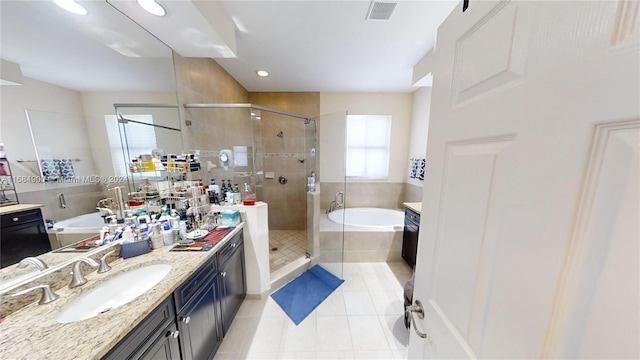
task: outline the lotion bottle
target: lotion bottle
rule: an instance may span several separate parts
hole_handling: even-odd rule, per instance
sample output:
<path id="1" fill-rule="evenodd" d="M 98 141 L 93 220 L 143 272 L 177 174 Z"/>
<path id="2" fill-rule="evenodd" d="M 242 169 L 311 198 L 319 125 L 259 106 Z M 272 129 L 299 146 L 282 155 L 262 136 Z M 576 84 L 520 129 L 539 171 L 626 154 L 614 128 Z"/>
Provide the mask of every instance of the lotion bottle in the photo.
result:
<path id="1" fill-rule="evenodd" d="M 163 238 L 163 242 L 164 246 L 168 246 L 173 244 L 173 232 L 170 227 L 169 223 L 165 223 L 164 226 L 162 234 Z"/>

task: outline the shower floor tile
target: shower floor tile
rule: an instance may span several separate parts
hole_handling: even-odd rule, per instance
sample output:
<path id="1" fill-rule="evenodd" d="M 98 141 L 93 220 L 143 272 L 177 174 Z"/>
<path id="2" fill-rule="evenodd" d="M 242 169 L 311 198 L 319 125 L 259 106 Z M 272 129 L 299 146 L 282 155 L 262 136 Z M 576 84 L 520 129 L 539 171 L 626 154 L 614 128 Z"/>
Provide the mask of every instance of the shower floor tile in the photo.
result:
<path id="1" fill-rule="evenodd" d="M 304 257 L 306 252 L 306 230 L 269 230 L 270 262 L 270 271 L 273 273 L 297 258 Z M 277 250 L 272 249 L 277 248 Z"/>

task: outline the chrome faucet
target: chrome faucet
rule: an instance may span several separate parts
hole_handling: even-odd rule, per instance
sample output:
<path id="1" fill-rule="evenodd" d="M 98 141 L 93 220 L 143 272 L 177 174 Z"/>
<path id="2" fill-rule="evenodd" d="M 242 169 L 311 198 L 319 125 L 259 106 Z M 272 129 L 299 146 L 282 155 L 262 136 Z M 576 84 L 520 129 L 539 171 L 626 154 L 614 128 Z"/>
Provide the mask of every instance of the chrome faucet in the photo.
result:
<path id="1" fill-rule="evenodd" d="M 41 300 L 40 298 L 39 304 L 41 305 L 49 303 L 59 298 L 59 295 L 51 290 L 50 285 L 46 284 L 41 284 L 43 285 L 38 285 L 18 292 L 10 295 L 12 297 L 17 297 L 24 294 L 28 293 L 34 290 L 41 289 L 43 290 Z"/>
<path id="2" fill-rule="evenodd" d="M 85 263 L 93 268 L 96 268 L 100 265 L 96 261 L 90 258 L 86 257 L 82 257 L 75 261 L 73 266 L 71 283 L 69 284 L 69 288 L 74 288 L 82 285 L 86 283 L 87 281 L 83 275 L 81 269 L 81 263 Z"/>
<path id="3" fill-rule="evenodd" d="M 327 214 L 335 210 L 344 206 L 344 193 L 342 192 L 337 192 L 335 196 L 335 199 L 331 202 L 329 207 L 326 212 Z M 341 200 L 337 200 L 340 195 Z"/>
<path id="4" fill-rule="evenodd" d="M 335 202 L 336 208 L 342 208 L 344 204 L 344 192 L 340 191 L 341 192 L 337 192 L 335 196 Z M 341 200 L 339 202 L 338 197 L 339 195 L 341 198 Z"/>
<path id="5" fill-rule="evenodd" d="M 27 264 L 32 264 L 36 266 L 40 271 L 42 271 L 48 268 L 48 266 L 45 262 L 38 258 L 34 257 L 27 257 L 23 259 L 22 259 L 17 266 L 19 268 L 25 268 L 29 265 Z"/>

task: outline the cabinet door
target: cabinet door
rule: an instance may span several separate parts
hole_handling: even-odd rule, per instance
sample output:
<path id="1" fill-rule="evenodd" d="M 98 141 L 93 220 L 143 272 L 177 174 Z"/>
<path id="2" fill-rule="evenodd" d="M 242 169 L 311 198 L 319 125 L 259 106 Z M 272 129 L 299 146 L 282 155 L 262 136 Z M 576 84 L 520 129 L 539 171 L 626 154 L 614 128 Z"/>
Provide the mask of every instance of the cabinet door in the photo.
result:
<path id="1" fill-rule="evenodd" d="M 234 317 L 238 310 L 246 294 L 245 268 L 244 259 L 244 250 L 243 241 L 239 241 L 232 255 L 221 265 L 220 272 L 222 318 L 222 323 L 225 335 L 226 334 Z"/>
<path id="2" fill-rule="evenodd" d="M 178 316 L 178 325 L 180 333 L 180 342 L 184 359 L 192 359 L 197 360 L 212 359 L 222 340 L 222 331 L 218 320 L 220 311 L 216 300 L 218 297 L 218 290 L 217 288 L 218 276 L 214 276 L 192 300 Z"/>
<path id="3" fill-rule="evenodd" d="M 101 360 L 111 360 L 138 359 L 151 351 L 149 349 L 155 346 L 158 341 L 172 341 L 165 338 L 168 330 L 172 324 L 174 329 L 169 331 L 175 331 L 175 307 L 173 297 L 170 296 L 140 323 L 106 355 Z M 179 351 L 177 356 L 173 359 L 179 359 Z M 175 344 L 174 348 L 177 348 L 177 344 L 176 339 Z M 169 346 L 169 344 L 162 346 Z"/>
<path id="4" fill-rule="evenodd" d="M 52 250 L 40 210 L 39 209 L 32 211 L 28 211 L 11 214 L 3 215 L 1 219 L 0 254 L 1 258 L 0 264 L 3 268 L 17 263 L 22 259 L 26 257 L 39 255 L 48 252 Z"/>
<path id="5" fill-rule="evenodd" d="M 180 359 L 180 352 L 177 327 L 175 323 L 171 323 L 165 330 L 163 335 L 156 340 L 151 346 L 139 359 L 144 360 L 176 360 Z"/>
<path id="6" fill-rule="evenodd" d="M 414 269 L 416 262 L 417 249 L 418 243 L 418 237 L 419 227 L 413 223 L 405 220 L 405 223 L 403 237 L 402 256 L 407 263 Z"/>

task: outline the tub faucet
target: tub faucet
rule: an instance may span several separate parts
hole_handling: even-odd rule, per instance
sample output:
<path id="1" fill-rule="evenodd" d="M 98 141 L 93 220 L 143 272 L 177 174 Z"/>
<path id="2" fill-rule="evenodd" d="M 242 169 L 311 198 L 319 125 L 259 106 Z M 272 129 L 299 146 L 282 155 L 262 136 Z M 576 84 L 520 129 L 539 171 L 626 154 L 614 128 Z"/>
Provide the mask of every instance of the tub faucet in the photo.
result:
<path id="1" fill-rule="evenodd" d="M 342 208 L 344 204 L 344 194 L 341 190 L 340 192 L 337 192 L 335 196 L 335 202 L 336 208 Z M 341 200 L 338 200 L 339 195 Z"/>
<path id="2" fill-rule="evenodd" d="M 33 264 L 34 265 L 41 271 L 42 271 L 48 268 L 48 266 L 45 262 L 38 258 L 34 257 L 26 257 L 20 261 L 17 267 L 22 269 L 27 267 L 29 263 Z"/>
<path id="3" fill-rule="evenodd" d="M 331 202 L 329 207 L 326 212 L 327 214 L 339 208 L 342 208 L 344 204 L 344 193 L 342 192 L 337 192 L 335 196 L 335 200 Z M 341 200 L 339 202 L 338 198 L 340 195 Z"/>
<path id="4" fill-rule="evenodd" d="M 327 209 L 326 214 L 328 214 L 336 209 L 336 201 L 332 201 L 330 204 L 329 208 Z"/>

